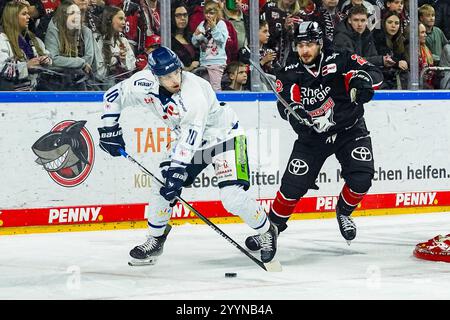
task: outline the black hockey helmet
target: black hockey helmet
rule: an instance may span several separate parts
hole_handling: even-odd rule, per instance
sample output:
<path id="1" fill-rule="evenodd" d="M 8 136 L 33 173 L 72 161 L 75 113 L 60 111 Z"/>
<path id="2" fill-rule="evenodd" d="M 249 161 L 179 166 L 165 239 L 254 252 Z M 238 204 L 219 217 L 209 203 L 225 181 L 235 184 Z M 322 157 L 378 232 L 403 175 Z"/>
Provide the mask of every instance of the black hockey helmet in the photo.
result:
<path id="1" fill-rule="evenodd" d="M 308 22 L 304 22 L 300 23 L 297 32 L 295 36 L 295 44 L 297 44 L 303 41 L 310 42 L 315 42 L 322 43 L 323 41 L 323 34 L 321 29 L 318 23 L 316 22 L 310 21 L 306 21 Z"/>

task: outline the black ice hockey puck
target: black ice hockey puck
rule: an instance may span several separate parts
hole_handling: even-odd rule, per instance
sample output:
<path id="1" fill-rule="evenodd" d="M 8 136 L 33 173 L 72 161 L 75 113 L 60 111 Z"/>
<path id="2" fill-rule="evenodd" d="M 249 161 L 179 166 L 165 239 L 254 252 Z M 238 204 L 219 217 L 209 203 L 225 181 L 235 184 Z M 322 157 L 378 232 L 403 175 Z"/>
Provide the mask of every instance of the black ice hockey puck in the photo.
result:
<path id="1" fill-rule="evenodd" d="M 236 277 L 237 275 L 237 273 L 225 273 L 225 277 L 230 278 Z"/>

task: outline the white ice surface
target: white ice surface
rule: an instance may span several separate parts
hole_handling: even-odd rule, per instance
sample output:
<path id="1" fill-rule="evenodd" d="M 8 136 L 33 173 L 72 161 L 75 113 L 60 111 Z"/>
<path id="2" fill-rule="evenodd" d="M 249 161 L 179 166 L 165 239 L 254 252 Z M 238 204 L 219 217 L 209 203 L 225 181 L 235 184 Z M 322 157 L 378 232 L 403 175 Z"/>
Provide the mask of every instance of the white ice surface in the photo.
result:
<path id="1" fill-rule="evenodd" d="M 366 217 L 355 217 L 358 228 L 357 238 L 349 247 L 340 234 L 335 219 L 290 221 L 288 229 L 280 236 L 277 257 L 283 265 L 283 273 L 266 273 L 208 226 L 204 225 L 183 225 L 174 227 L 166 243 L 164 253 L 155 266 L 131 267 L 127 265 L 129 249 L 144 241 L 145 229 L 131 230 L 0 236 L 0 299 L 160 299 L 171 300 L 194 299 L 218 300 L 237 299 L 287 299 L 450 299 L 450 263 L 424 261 L 416 259 L 412 254 L 415 245 L 437 235 L 450 233 L 450 213 Z M 225 224 L 218 226 L 241 245 L 252 230 L 244 224 Z M 224 278 L 225 272 L 237 272 L 237 278 Z"/>

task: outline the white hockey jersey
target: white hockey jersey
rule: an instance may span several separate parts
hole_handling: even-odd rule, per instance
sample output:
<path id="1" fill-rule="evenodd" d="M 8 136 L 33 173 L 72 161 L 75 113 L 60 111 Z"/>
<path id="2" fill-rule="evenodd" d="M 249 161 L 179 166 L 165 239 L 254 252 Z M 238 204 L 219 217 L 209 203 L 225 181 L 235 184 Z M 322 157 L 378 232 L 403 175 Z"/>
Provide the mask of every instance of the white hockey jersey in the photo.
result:
<path id="1" fill-rule="evenodd" d="M 118 123 L 118 119 L 123 108 L 131 106 L 138 106 L 149 108 L 155 116 L 163 120 L 173 133 L 172 142 L 171 160 L 176 162 L 189 163 L 197 150 L 205 149 L 223 142 L 244 133 L 238 123 L 237 115 L 229 106 L 220 104 L 210 84 L 202 78 L 188 72 L 182 71 L 181 91 L 171 96 L 160 95 L 158 80 L 150 70 L 142 70 L 131 77 L 113 86 L 103 96 L 104 108 L 104 113 L 102 117 L 105 127 L 111 127 Z"/>

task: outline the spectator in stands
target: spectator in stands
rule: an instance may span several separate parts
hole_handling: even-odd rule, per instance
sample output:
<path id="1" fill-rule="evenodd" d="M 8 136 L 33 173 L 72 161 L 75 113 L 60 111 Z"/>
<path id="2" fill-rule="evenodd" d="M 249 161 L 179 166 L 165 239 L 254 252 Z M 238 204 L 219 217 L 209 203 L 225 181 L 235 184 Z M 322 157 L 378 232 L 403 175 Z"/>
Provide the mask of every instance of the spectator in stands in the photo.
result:
<path id="1" fill-rule="evenodd" d="M 338 24 L 344 20 L 346 16 L 338 9 L 338 4 L 339 0 L 323 0 L 321 6 L 318 11 L 319 11 L 319 22 L 321 26 L 322 30 L 324 30 L 324 46 L 327 47 L 331 45 L 333 41 L 335 29 Z"/>
<path id="2" fill-rule="evenodd" d="M 242 0 L 241 3 L 241 8 L 244 14 L 248 15 L 249 9 L 249 1 L 252 1 L 250 0 Z M 270 0 L 260 0 L 258 1 L 260 12 L 261 13 L 262 13 L 262 9 L 266 3 L 272 1 Z"/>
<path id="3" fill-rule="evenodd" d="M 392 11 L 397 12 L 400 16 L 403 12 L 403 9 L 405 6 L 403 2 L 403 0 L 386 0 L 386 4 L 384 12 Z"/>
<path id="4" fill-rule="evenodd" d="M 78 90 L 86 90 L 86 82 L 87 76 L 92 74 L 92 66 L 94 59 L 94 42 L 91 30 L 86 27 L 81 25 L 81 12 L 77 5 L 71 0 L 65 0 L 59 6 L 49 24 L 45 39 L 45 44 L 53 61 L 53 66 L 58 68 L 58 71 L 63 75 L 47 77 L 45 87 L 49 90 L 55 91 Z"/>
<path id="5" fill-rule="evenodd" d="M 91 29 L 94 35 L 99 33 L 99 29 L 101 25 L 101 18 L 103 10 L 105 4 L 103 0 L 88 0 L 89 3 L 85 18 L 86 20 L 86 25 L 87 25 L 89 29 Z"/>
<path id="6" fill-rule="evenodd" d="M 450 66 L 450 44 L 448 44 L 444 46 L 439 64 L 440 67 L 444 67 L 449 68 Z M 443 70 L 440 79 L 440 83 L 439 88 L 442 89 L 450 89 L 450 71 L 446 70 L 444 72 Z"/>
<path id="7" fill-rule="evenodd" d="M 146 37 L 145 44 L 145 51 L 146 55 L 148 55 L 155 50 L 160 47 L 161 47 L 161 38 L 159 35 L 155 34 Z"/>
<path id="8" fill-rule="evenodd" d="M 395 65 L 395 61 L 388 55 L 379 55 L 375 46 L 371 31 L 368 28 L 367 9 L 363 6 L 355 6 L 350 9 L 348 17 L 336 27 L 336 31 L 333 43 L 336 48 L 346 50 L 350 52 L 355 53 L 363 57 L 376 66 L 380 66 L 391 67 Z"/>
<path id="9" fill-rule="evenodd" d="M 298 59 L 298 55 L 293 49 L 294 30 L 298 30 L 298 24 L 304 21 L 318 20 L 319 16 L 314 2 L 310 0 L 276 0 L 278 1 L 267 2 L 262 11 L 261 18 L 267 21 L 269 26 L 270 38 L 268 43 L 268 47 L 277 52 L 277 60 L 281 66 L 287 65 L 289 58 Z"/>
<path id="10" fill-rule="evenodd" d="M 213 0 L 206 0 L 204 8 L 205 14 L 205 20 L 200 23 L 193 35 L 192 40 L 193 45 L 200 48 L 200 66 L 205 66 L 208 72 L 209 80 L 214 90 L 218 92 L 221 88 L 221 79 L 226 65 L 227 57 L 225 49 L 225 45 L 228 38 L 228 31 L 226 25 L 220 17 L 220 7 L 218 3 Z"/>
<path id="11" fill-rule="evenodd" d="M 37 84 L 37 77 L 36 68 L 51 65 L 52 62 L 45 48 L 44 43 L 31 32 L 28 28 L 30 17 L 28 10 L 29 6 L 21 2 L 10 2 L 5 5 L 1 19 L 3 29 L 3 33 L 0 33 L 0 90 L 25 91 L 29 91 L 34 90 Z"/>
<path id="12" fill-rule="evenodd" d="M 267 2 L 262 11 L 261 18 L 268 22 L 270 36 L 268 44 L 268 47 L 277 53 L 277 60 L 281 66 L 285 65 L 289 55 L 292 50 L 291 48 L 291 44 L 293 40 L 295 26 L 300 22 L 299 13 L 300 15 L 300 6 L 297 0 L 278 0 L 271 2 Z"/>
<path id="13" fill-rule="evenodd" d="M 439 64 L 439 67 L 445 67 L 449 68 L 450 66 L 450 44 L 444 46 Z M 439 88 L 442 89 L 450 89 L 450 71 L 444 70 L 446 71 L 442 71 L 439 83 Z"/>
<path id="14" fill-rule="evenodd" d="M 147 19 L 149 20 L 147 26 L 147 35 L 155 34 L 160 34 L 160 27 L 161 23 L 160 10 L 159 0 L 140 0 L 141 9 L 143 9 L 144 15 L 148 15 Z"/>
<path id="15" fill-rule="evenodd" d="M 160 2 L 157 0 L 132 0 L 138 4 L 137 10 L 129 9 L 130 13 L 127 13 L 127 30 L 125 34 L 130 43 L 133 47 L 136 53 L 142 53 L 146 37 L 150 36 L 154 34 L 160 35 L 161 22 L 160 9 Z M 125 6 L 123 10 L 128 10 Z"/>
<path id="16" fill-rule="evenodd" d="M 267 45 L 270 36 L 268 24 L 266 20 L 260 20 L 259 27 L 259 49 L 260 63 L 261 67 L 265 72 L 270 74 L 274 74 L 274 69 L 278 69 L 282 67 L 275 62 L 277 54 L 271 49 L 267 47 Z M 247 45 L 239 50 L 239 60 L 245 64 L 250 64 L 250 59 L 251 51 Z"/>
<path id="17" fill-rule="evenodd" d="M 380 19 L 379 15 L 378 17 L 374 6 L 368 1 L 362 0 L 345 0 L 341 5 L 341 11 L 344 15 L 349 16 L 351 8 L 355 6 L 362 6 L 366 8 L 367 12 L 367 18 L 368 22 L 367 24 L 367 28 L 371 31 L 376 28 L 378 23 Z"/>
<path id="18" fill-rule="evenodd" d="M 225 5 L 223 9 L 224 15 L 224 19 L 230 21 L 236 31 L 237 35 L 237 47 L 240 48 L 246 46 L 249 42 L 249 19 L 247 15 L 243 11 L 241 7 L 242 5 L 242 0 L 236 0 L 233 7 Z"/>
<path id="19" fill-rule="evenodd" d="M 318 8 L 316 5 L 315 1 L 311 0 L 298 0 L 299 6 L 299 16 L 302 22 L 305 21 L 315 21 L 318 15 L 319 15 Z"/>
<path id="20" fill-rule="evenodd" d="M 444 33 L 447 39 L 450 39 L 450 0 L 439 0 L 436 5 L 435 8 L 435 25 L 441 29 Z"/>
<path id="21" fill-rule="evenodd" d="M 125 12 L 126 27 L 123 33 L 128 40 L 136 56 L 137 55 L 144 54 L 145 50 L 145 38 L 154 34 L 160 35 L 160 8 L 158 0 L 105 0 L 105 5 L 121 8 Z"/>
<path id="22" fill-rule="evenodd" d="M 237 60 L 238 48 L 239 50 L 238 43 L 237 33 L 232 23 L 225 18 L 224 17 L 223 10 L 225 6 L 225 0 L 212 0 L 219 5 L 219 12 L 220 18 L 226 25 L 228 33 L 228 37 L 225 45 L 225 49 L 227 57 L 227 64 L 233 61 Z M 189 22 L 188 24 L 190 32 L 194 33 L 199 24 L 205 19 L 204 10 L 204 5 L 205 1 L 198 1 L 193 8 L 193 13 L 189 17 Z"/>
<path id="23" fill-rule="evenodd" d="M 195 0 L 191 1 L 187 1 L 186 3 L 188 7 L 189 19 L 188 24 L 189 32 L 194 33 L 199 24 L 204 20 L 204 0 Z"/>
<path id="24" fill-rule="evenodd" d="M 30 16 L 29 24 L 28 26 L 28 30 L 34 33 L 35 35 L 39 37 L 38 33 L 36 31 L 36 25 L 40 18 L 45 15 L 45 9 L 42 3 L 43 2 L 48 0 L 0 0 L 0 18 L 2 15 L 2 13 L 5 7 L 8 2 L 21 2 L 27 5 L 28 7 L 28 12 Z"/>
<path id="25" fill-rule="evenodd" d="M 79 7 L 81 15 L 81 21 L 83 25 L 85 21 L 85 15 L 87 11 L 89 2 L 88 0 L 73 0 L 74 3 Z"/>
<path id="26" fill-rule="evenodd" d="M 219 4 L 219 15 L 222 20 L 226 25 L 228 33 L 228 37 L 225 45 L 225 49 L 227 56 L 227 64 L 231 63 L 232 61 L 236 61 L 238 58 L 238 52 L 239 48 L 238 43 L 238 35 L 236 30 L 232 22 L 227 19 L 224 15 L 225 1 L 227 0 L 213 0 Z"/>
<path id="27" fill-rule="evenodd" d="M 36 28 L 36 36 L 37 36 L 41 39 L 45 39 L 45 37 L 47 30 L 49 24 L 54 14 L 54 13 L 62 1 L 58 0 L 41 0 L 42 7 L 42 12 L 39 18 L 39 22 Z"/>
<path id="28" fill-rule="evenodd" d="M 439 62 L 443 47 L 448 43 L 448 41 L 441 29 L 435 26 L 435 11 L 433 7 L 429 5 L 425 4 L 419 8 L 419 20 L 426 28 L 427 35 L 426 40 L 426 44 L 433 54 L 434 63 L 436 66 Z"/>
<path id="29" fill-rule="evenodd" d="M 82 25 L 87 26 L 93 33 L 97 32 L 97 28 L 99 27 L 100 23 L 101 22 L 99 17 L 102 11 L 98 5 L 95 9 L 91 4 L 91 0 L 73 0 L 75 4 L 79 7 L 81 14 L 81 21 Z M 95 16 L 96 12 L 99 16 Z M 94 9 L 98 11 L 94 12 L 93 11 Z"/>
<path id="30" fill-rule="evenodd" d="M 88 29 L 92 33 L 94 58 L 91 66 L 92 70 L 90 74 L 88 74 L 89 80 L 87 83 L 87 90 L 97 91 L 100 90 L 105 90 L 108 88 L 100 84 L 104 81 L 104 77 L 106 76 L 106 68 L 101 48 L 99 46 L 98 40 L 101 36 L 100 31 L 102 15 L 103 15 L 104 2 L 101 0 L 72 0 L 80 8 L 81 20 L 81 25 L 88 33 Z M 98 1 L 99 5 L 94 7 L 91 5 L 96 3 Z M 108 85 L 113 84 L 108 82 Z"/>
<path id="31" fill-rule="evenodd" d="M 421 75 L 425 68 L 434 66 L 433 57 L 432 53 L 426 44 L 426 37 L 427 37 L 425 24 L 419 22 L 418 34 L 419 32 L 419 71 Z M 435 89 L 435 71 L 426 71 L 423 75 L 423 89 Z"/>
<path id="32" fill-rule="evenodd" d="M 136 58 L 136 67 L 139 71 L 144 69 L 147 68 L 148 62 L 148 55 L 155 50 L 161 46 L 161 38 L 158 34 L 154 34 L 146 37 L 145 44 L 145 53 L 137 55 Z"/>
<path id="33" fill-rule="evenodd" d="M 385 8 L 384 12 L 393 11 L 398 13 L 399 15 L 402 14 L 404 8 L 404 4 L 403 0 L 386 0 L 385 3 Z"/>
<path id="34" fill-rule="evenodd" d="M 225 73 L 230 81 L 228 86 L 222 88 L 223 91 L 241 91 L 246 90 L 247 78 L 248 77 L 247 73 L 248 69 L 247 65 L 241 62 L 236 61 L 229 64 L 226 68 Z"/>
<path id="35" fill-rule="evenodd" d="M 389 11 L 393 11 L 397 13 L 399 15 L 400 19 L 400 30 L 403 35 L 408 42 L 409 40 L 409 13 L 407 9 L 406 11 L 406 8 L 404 0 L 385 0 L 385 9 L 381 11 L 382 13 L 381 17 L 384 17 Z M 408 3 L 408 0 L 405 2 Z"/>
<path id="36" fill-rule="evenodd" d="M 393 11 L 390 11 L 385 14 L 381 24 L 381 29 L 376 29 L 374 32 L 374 39 L 378 54 L 391 56 L 396 63 L 396 64 L 391 67 L 384 67 L 382 68 L 384 79 L 381 89 L 406 89 L 408 85 L 408 60 L 409 52 L 405 45 L 405 40 L 400 29 L 401 22 L 399 14 Z"/>
<path id="37" fill-rule="evenodd" d="M 103 10 L 102 22 L 102 26 L 100 30 L 102 35 L 98 41 L 98 44 L 101 50 L 105 67 L 104 75 L 112 84 L 117 83 L 130 76 L 136 68 L 136 59 L 133 51 L 126 37 L 124 36 L 123 31 L 125 27 L 125 14 L 123 10 L 117 7 L 109 6 L 105 6 Z"/>
<path id="38" fill-rule="evenodd" d="M 192 35 L 188 28 L 188 24 L 189 18 L 187 5 L 181 1 L 176 3 L 172 4 L 171 26 L 172 36 L 171 43 L 172 47 L 171 49 L 178 55 L 184 66 L 183 70 L 192 71 L 199 67 L 199 50 L 195 47 L 193 45 L 191 41 Z"/>

